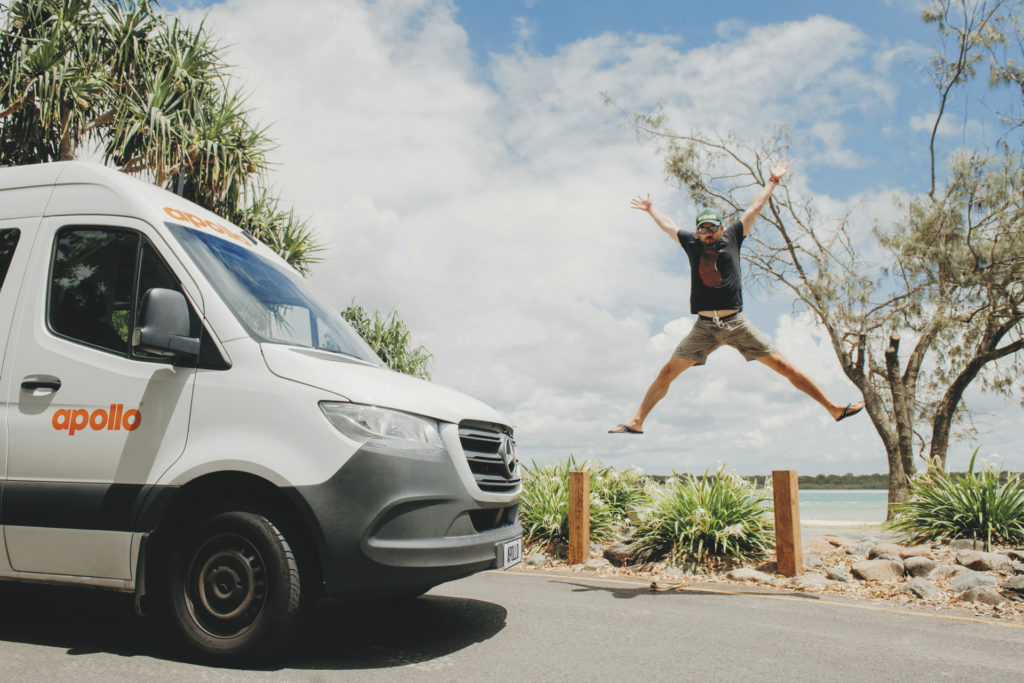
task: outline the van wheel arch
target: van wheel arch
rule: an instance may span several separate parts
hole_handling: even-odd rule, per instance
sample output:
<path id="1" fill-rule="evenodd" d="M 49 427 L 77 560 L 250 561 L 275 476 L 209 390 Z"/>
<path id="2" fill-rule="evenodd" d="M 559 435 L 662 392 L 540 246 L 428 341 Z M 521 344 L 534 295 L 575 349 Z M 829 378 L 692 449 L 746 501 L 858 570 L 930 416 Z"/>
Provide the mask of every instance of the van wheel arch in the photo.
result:
<path id="1" fill-rule="evenodd" d="M 179 488 L 163 507 L 144 548 L 144 557 L 140 557 L 140 569 L 145 575 L 137 588 L 146 593 L 144 604 L 147 613 L 161 602 L 149 596 L 165 584 L 165 570 L 175 549 L 185 538 L 187 532 L 201 522 L 223 512 L 247 512 L 264 516 L 280 528 L 292 546 L 304 577 L 304 593 L 311 598 L 321 597 L 324 590 L 324 572 L 321 534 L 317 533 L 316 523 L 297 501 L 276 485 L 258 476 L 242 472 L 217 472 L 196 479 Z"/>

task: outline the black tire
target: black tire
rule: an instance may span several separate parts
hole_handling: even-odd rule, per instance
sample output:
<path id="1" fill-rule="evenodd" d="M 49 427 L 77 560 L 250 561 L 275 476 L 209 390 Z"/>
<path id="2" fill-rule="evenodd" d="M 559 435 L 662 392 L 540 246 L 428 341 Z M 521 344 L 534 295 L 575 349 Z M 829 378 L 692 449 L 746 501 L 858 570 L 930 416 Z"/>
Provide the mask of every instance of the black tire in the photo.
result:
<path id="1" fill-rule="evenodd" d="M 189 650 L 203 660 L 228 665 L 252 664 L 272 656 L 295 635 L 301 624 L 303 602 L 299 566 L 287 539 L 271 520 L 258 514 L 233 511 L 218 514 L 202 521 L 193 532 L 186 534 L 172 554 L 165 592 L 172 622 Z"/>

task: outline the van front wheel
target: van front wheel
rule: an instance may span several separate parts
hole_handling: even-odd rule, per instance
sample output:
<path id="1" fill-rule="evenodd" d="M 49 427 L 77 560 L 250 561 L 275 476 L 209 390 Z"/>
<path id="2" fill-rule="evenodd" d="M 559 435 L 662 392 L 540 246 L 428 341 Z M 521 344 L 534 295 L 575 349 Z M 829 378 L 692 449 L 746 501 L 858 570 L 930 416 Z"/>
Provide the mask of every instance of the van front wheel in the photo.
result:
<path id="1" fill-rule="evenodd" d="M 299 627 L 301 599 L 300 573 L 292 549 L 282 532 L 266 517 L 254 513 L 233 511 L 218 514 L 201 523 L 192 534 L 188 534 L 173 556 L 168 577 L 172 617 L 187 645 L 202 658 L 227 663 L 249 663 L 270 655 L 286 643 Z"/>

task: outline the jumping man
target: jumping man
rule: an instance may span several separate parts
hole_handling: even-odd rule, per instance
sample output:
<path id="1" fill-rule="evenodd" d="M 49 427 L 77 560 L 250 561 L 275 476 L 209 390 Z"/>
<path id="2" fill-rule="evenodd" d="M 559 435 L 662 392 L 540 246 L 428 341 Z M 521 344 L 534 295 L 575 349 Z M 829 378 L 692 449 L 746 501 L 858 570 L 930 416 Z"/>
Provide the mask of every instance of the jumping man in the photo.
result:
<path id="1" fill-rule="evenodd" d="M 682 372 L 695 365 L 703 365 L 708 355 L 723 344 L 738 349 L 747 361 L 758 360 L 787 378 L 797 388 L 810 396 L 820 404 L 838 421 L 862 411 L 863 403 L 836 404 L 830 400 L 812 378 L 796 367 L 742 314 L 740 247 L 775 188 L 790 168 L 783 160 L 771 167 L 771 177 L 738 221 L 723 229 L 721 213 L 714 209 L 703 209 L 696 218 L 696 234 L 680 230 L 670 218 L 653 208 L 650 196 L 633 198 L 631 207 L 648 213 L 657 225 L 682 247 L 689 259 L 691 271 L 690 311 L 699 317 L 689 335 L 681 341 L 648 390 L 635 416 L 629 421 L 611 429 L 610 433 L 642 434 L 644 422 L 651 410 L 667 393 L 669 386 Z"/>

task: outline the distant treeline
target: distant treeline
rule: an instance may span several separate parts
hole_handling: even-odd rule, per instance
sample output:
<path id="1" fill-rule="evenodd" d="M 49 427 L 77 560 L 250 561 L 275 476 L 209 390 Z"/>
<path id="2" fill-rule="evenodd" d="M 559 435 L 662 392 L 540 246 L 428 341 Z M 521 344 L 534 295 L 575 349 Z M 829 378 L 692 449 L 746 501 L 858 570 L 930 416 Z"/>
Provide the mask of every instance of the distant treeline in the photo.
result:
<path id="1" fill-rule="evenodd" d="M 798 477 L 798 484 L 800 489 L 888 489 L 889 478 L 887 474 L 878 473 L 874 474 L 858 475 L 849 473 L 841 475 L 833 474 L 804 475 Z M 748 481 L 752 481 L 759 487 L 764 487 L 767 475 L 744 476 Z"/>
<path id="2" fill-rule="evenodd" d="M 848 473 L 843 475 L 829 474 L 823 474 L 798 476 L 798 484 L 800 489 L 876 489 L 888 490 L 889 475 L 880 473 L 861 475 Z M 767 475 L 746 475 L 741 478 L 753 483 L 760 488 L 765 486 Z M 648 475 L 652 479 L 659 482 L 663 482 L 670 477 L 664 475 Z M 966 472 L 953 472 L 950 477 L 956 478 L 968 476 Z M 1005 482 L 1010 473 L 1001 472 L 1001 481 Z"/>

